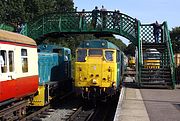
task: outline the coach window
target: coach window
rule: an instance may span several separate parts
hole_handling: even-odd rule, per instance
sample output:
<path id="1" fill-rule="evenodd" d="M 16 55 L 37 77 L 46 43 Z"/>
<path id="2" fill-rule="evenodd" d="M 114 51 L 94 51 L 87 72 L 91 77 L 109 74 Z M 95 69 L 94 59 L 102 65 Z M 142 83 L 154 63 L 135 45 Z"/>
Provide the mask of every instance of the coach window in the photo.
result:
<path id="1" fill-rule="evenodd" d="M 113 61 L 113 51 L 105 51 L 105 56 L 107 61 Z"/>
<path id="2" fill-rule="evenodd" d="M 28 72 L 28 60 L 27 53 L 27 49 L 21 49 L 21 53 L 22 63 L 22 71 L 24 72 Z"/>
<path id="3" fill-rule="evenodd" d="M 13 51 L 9 51 L 8 55 L 9 53 L 9 71 L 12 72 L 14 71 L 14 52 Z"/>
<path id="4" fill-rule="evenodd" d="M 85 49 L 79 49 L 77 52 L 77 61 L 80 62 L 85 62 L 85 59 L 87 55 L 87 50 Z"/>
<path id="5" fill-rule="evenodd" d="M 0 50 L 0 63 L 1 71 L 2 73 L 6 73 L 7 71 L 7 52 L 4 50 Z"/>

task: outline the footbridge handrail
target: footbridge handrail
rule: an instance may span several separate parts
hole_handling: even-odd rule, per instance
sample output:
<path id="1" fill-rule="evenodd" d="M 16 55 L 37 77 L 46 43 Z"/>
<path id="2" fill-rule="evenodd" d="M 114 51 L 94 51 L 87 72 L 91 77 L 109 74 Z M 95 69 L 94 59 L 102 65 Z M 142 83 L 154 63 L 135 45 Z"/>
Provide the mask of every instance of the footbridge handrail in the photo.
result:
<path id="1" fill-rule="evenodd" d="M 10 31 L 14 31 L 15 29 L 12 25 L 8 25 L 8 24 L 3 23 L 1 24 L 0 25 L 0 29 Z"/>
<path id="2" fill-rule="evenodd" d="M 168 28 L 167 23 L 168 22 L 164 22 L 163 24 L 164 26 L 164 39 L 166 43 L 167 41 L 167 47 L 169 54 L 170 62 L 171 74 L 172 78 L 173 88 L 175 88 L 175 64 L 173 51 L 172 46 L 171 40 Z"/>

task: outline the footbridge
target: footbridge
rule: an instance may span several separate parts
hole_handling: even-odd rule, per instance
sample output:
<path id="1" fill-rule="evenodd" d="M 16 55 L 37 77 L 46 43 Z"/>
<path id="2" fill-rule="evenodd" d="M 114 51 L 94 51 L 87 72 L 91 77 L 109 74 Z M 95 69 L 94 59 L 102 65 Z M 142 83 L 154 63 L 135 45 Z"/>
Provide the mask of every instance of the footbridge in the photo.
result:
<path id="1" fill-rule="evenodd" d="M 154 29 L 152 24 L 143 24 L 138 20 L 127 15 L 122 13 L 111 11 L 107 11 L 105 14 L 100 12 L 95 15 L 93 15 L 91 11 L 87 12 L 74 12 L 58 13 L 54 13 L 43 15 L 27 23 L 22 29 L 21 33 L 35 39 L 45 36 L 51 33 L 75 34 L 104 34 L 116 34 L 125 37 L 135 45 L 136 45 L 138 49 L 137 60 L 137 69 L 136 73 L 139 86 L 161 86 L 170 87 L 174 88 L 175 84 L 175 78 L 174 63 L 172 47 L 167 22 L 163 22 L 161 28 L 160 33 L 158 38 L 159 42 L 155 42 L 155 38 L 153 34 L 153 29 Z M 160 64 L 159 68 L 146 68 L 144 64 L 144 53 L 147 49 L 156 49 L 160 54 L 159 56 L 160 60 Z"/>
<path id="2" fill-rule="evenodd" d="M 1 25 L 0 23 L 0 29 L 6 30 L 9 31 L 15 31 L 15 28 L 13 26 L 6 23 L 2 23 Z"/>

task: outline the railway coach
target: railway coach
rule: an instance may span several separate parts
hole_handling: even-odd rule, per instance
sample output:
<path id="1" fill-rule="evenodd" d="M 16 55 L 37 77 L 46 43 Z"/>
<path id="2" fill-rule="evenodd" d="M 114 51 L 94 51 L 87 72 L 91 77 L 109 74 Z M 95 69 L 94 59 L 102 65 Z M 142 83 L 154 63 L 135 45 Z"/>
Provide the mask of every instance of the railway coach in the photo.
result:
<path id="1" fill-rule="evenodd" d="M 32 39 L 28 37 L 19 34 L 6 31 L 2 30 L 0 30 L 0 107 L 8 104 L 15 101 L 20 100 L 21 100 L 28 97 L 32 98 L 35 93 L 37 92 L 38 86 L 38 60 L 37 47 L 36 42 Z"/>
<path id="2" fill-rule="evenodd" d="M 124 66 L 124 55 L 120 49 L 115 45 L 113 43 L 109 42 L 106 40 L 88 40 L 81 42 L 79 47 L 77 48 L 76 52 L 75 73 L 75 86 L 78 94 L 81 94 L 84 99 L 92 99 L 94 98 L 99 99 L 103 99 L 103 100 L 110 96 L 114 95 L 118 91 L 120 90 L 120 87 L 122 83 Z"/>

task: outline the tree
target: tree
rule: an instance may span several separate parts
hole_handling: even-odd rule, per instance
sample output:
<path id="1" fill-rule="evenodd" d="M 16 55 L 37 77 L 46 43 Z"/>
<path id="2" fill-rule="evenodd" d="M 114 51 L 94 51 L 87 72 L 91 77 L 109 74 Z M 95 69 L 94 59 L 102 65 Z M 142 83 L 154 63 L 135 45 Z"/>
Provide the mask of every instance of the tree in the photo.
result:
<path id="1" fill-rule="evenodd" d="M 3 23 L 12 23 L 16 26 L 20 23 L 24 23 L 28 22 L 33 19 L 41 15 L 49 13 L 69 11 L 73 11 L 74 9 L 74 5 L 73 0 L 1 0 L 0 3 L 0 22 Z"/>
<path id="2" fill-rule="evenodd" d="M 124 52 L 125 52 L 126 55 L 135 56 L 135 52 L 136 46 L 132 43 L 130 43 L 127 47 Z"/>
<path id="3" fill-rule="evenodd" d="M 66 47 L 71 49 L 72 55 L 74 58 L 75 56 L 75 51 L 78 46 L 79 46 L 80 42 L 84 40 L 88 40 L 95 39 L 95 37 L 93 35 L 89 34 L 79 35 L 81 34 L 67 34 L 63 37 L 58 37 L 57 35 L 55 39 L 55 36 L 51 37 L 48 37 L 47 39 L 40 43 L 38 42 L 36 42 L 40 44 L 45 43 L 54 43 L 61 46 Z"/>
<path id="4" fill-rule="evenodd" d="M 73 0 L 57 0 L 56 3 L 56 7 L 55 7 L 57 12 L 61 12 L 74 11 L 74 7 L 73 9 L 74 5 L 74 4 Z"/>
<path id="5" fill-rule="evenodd" d="M 17 23 L 23 21 L 24 21 L 25 18 L 24 17 L 25 13 L 23 3 L 24 0 L 4 0 L 0 2 L 1 12 L 2 22 L 9 23 Z"/>
<path id="6" fill-rule="evenodd" d="M 172 42 L 173 50 L 175 53 L 180 52 L 180 27 L 175 27 L 175 29 L 174 27 L 170 33 L 171 40 Z"/>

